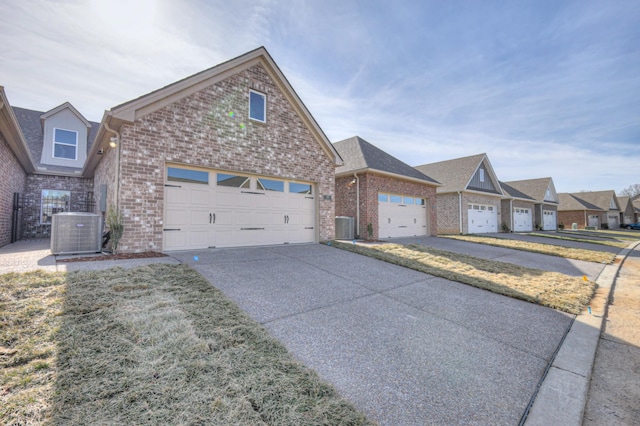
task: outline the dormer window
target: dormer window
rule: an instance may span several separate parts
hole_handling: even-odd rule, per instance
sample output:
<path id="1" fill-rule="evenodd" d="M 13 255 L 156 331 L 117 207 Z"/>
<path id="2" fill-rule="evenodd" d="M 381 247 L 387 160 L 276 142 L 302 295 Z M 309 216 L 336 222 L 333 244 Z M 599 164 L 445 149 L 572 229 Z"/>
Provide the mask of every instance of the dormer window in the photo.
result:
<path id="1" fill-rule="evenodd" d="M 611 197 L 610 204 L 610 209 L 617 209 L 617 206 L 614 199 L 612 198 Z"/>
<path id="2" fill-rule="evenodd" d="M 54 128 L 53 145 L 53 157 L 62 159 L 75 160 L 77 159 L 77 152 L 78 134 L 76 131 Z"/>

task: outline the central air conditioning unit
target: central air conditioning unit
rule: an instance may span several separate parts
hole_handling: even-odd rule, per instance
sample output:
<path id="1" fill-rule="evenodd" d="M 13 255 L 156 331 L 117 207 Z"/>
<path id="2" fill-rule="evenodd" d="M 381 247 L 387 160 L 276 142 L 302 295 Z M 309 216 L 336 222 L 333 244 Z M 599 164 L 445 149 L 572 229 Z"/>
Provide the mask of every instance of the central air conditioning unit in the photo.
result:
<path id="1" fill-rule="evenodd" d="M 337 216 L 335 219 L 335 238 L 339 240 L 350 240 L 354 239 L 355 230 L 354 227 L 354 218 L 346 216 Z"/>
<path id="2" fill-rule="evenodd" d="M 69 254 L 96 253 L 101 251 L 102 235 L 102 215 L 91 213 L 64 212 L 52 215 L 51 240 L 51 251 L 54 255 L 61 254 Z"/>

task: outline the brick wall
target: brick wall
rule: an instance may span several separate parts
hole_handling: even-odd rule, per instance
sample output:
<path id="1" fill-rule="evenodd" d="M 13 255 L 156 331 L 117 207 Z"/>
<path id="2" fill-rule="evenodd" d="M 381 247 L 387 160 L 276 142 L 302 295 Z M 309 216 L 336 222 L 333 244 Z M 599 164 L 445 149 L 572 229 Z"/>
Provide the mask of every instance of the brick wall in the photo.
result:
<path id="1" fill-rule="evenodd" d="M 589 216 L 593 215 L 597 215 L 599 218 L 599 226 L 601 227 L 603 223 L 607 223 L 607 212 L 595 211 L 587 210 L 585 215 L 585 211 L 579 210 L 581 211 L 558 211 L 557 215 L 558 223 L 564 223 L 565 227 L 570 229 L 573 223 L 578 223 L 578 229 L 584 229 L 588 224 L 588 220 Z"/>
<path id="2" fill-rule="evenodd" d="M 178 101 L 121 128 L 121 144 L 120 209 L 123 216 L 124 234 L 119 246 L 122 252 L 138 252 L 162 249 L 163 227 L 164 176 L 166 161 L 312 182 L 317 184 L 319 203 L 319 240 L 329 240 L 334 238 L 334 164 L 263 67 L 256 65 Z M 267 124 L 248 120 L 248 100 L 250 87 L 267 95 Z M 96 172 L 96 182 L 108 181 L 107 164 L 102 160 Z M 331 200 L 324 200 L 325 195 L 331 196 Z"/>
<path id="3" fill-rule="evenodd" d="M 43 238 L 50 237 L 51 224 L 40 224 L 41 202 L 42 189 L 70 191 L 71 195 L 69 211 L 76 212 L 86 211 L 88 193 L 93 191 L 93 179 L 44 175 L 36 175 L 27 175 L 25 191 L 23 215 L 23 229 L 22 238 Z"/>
<path id="4" fill-rule="evenodd" d="M 24 195 L 26 180 L 26 175 L 24 171 L 3 136 L 0 133 L 0 247 L 10 243 L 11 239 L 12 214 L 13 210 L 13 194 L 17 192 Z"/>
<path id="5" fill-rule="evenodd" d="M 372 238 L 377 240 L 379 223 L 378 212 L 378 192 L 384 192 L 426 198 L 427 202 L 427 210 L 430 216 L 427 221 L 428 225 L 428 231 L 430 235 L 437 235 L 438 230 L 437 215 L 437 209 L 435 193 L 436 187 L 431 185 L 370 173 L 359 175 L 360 199 L 360 213 L 359 228 L 360 238 L 368 238 L 367 225 L 372 223 L 373 231 Z M 357 184 L 351 184 L 354 178 L 352 175 L 335 179 L 336 191 L 336 215 L 357 217 L 356 200 Z"/>

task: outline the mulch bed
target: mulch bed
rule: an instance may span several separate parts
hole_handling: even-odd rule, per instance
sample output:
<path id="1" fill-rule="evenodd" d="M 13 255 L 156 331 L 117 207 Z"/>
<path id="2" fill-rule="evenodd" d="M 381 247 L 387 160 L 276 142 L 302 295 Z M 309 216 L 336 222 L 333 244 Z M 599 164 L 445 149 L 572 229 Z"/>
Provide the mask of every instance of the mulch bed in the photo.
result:
<path id="1" fill-rule="evenodd" d="M 136 259 L 147 258 L 166 257 L 167 255 L 158 252 L 150 251 L 149 252 L 135 253 L 104 254 L 95 256 L 83 257 L 78 257 L 63 259 L 57 259 L 57 262 L 66 262 L 64 263 L 73 262 L 98 261 L 115 260 L 121 260 Z"/>

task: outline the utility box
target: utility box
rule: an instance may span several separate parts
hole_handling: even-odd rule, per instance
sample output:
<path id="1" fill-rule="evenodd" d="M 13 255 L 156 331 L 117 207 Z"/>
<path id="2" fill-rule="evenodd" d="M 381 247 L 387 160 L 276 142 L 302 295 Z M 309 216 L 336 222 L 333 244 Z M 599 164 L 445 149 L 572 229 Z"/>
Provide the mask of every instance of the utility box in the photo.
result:
<path id="1" fill-rule="evenodd" d="M 572 230 L 577 230 L 578 228 L 578 224 L 576 223 L 572 223 Z"/>
<path id="2" fill-rule="evenodd" d="M 335 219 L 335 238 L 338 239 L 353 240 L 355 237 L 355 229 L 354 224 L 355 222 L 353 217 L 343 216 L 337 216 Z"/>
<path id="3" fill-rule="evenodd" d="M 102 215 L 91 213 L 65 212 L 52 215 L 51 240 L 51 252 L 56 255 L 61 254 L 69 254 L 96 253 L 101 251 L 102 235 Z"/>

